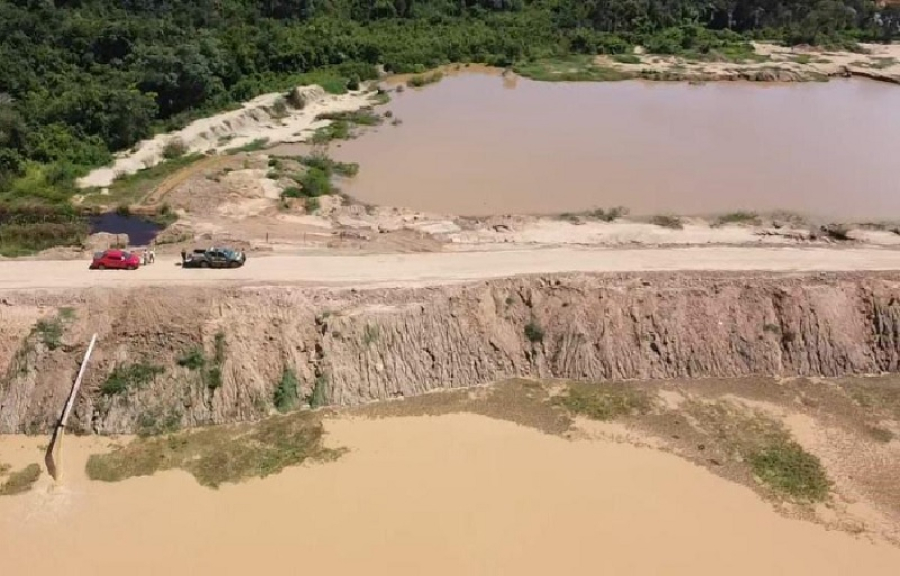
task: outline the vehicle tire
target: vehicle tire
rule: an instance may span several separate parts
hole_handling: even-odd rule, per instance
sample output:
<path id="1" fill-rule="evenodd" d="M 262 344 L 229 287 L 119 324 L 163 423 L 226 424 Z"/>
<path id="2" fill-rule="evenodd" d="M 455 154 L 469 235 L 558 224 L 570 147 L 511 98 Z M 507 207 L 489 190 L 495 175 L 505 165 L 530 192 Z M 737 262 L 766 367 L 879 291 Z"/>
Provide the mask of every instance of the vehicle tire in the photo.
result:
<path id="1" fill-rule="evenodd" d="M 101 271 L 106 269 L 106 267 L 102 264 L 101 264 L 97 266 L 97 270 L 101 270 Z"/>
<path id="2" fill-rule="evenodd" d="M 136 266 L 131 266 L 127 269 L 130 270 L 136 270 L 139 268 Z"/>
<path id="3" fill-rule="evenodd" d="M 229 268 L 239 268 L 241 264 L 238 262 L 234 261 L 229 263 Z"/>
<path id="4" fill-rule="evenodd" d="M 200 263 L 200 267 L 203 268 L 209 268 L 210 266 L 209 262 L 204 261 Z"/>

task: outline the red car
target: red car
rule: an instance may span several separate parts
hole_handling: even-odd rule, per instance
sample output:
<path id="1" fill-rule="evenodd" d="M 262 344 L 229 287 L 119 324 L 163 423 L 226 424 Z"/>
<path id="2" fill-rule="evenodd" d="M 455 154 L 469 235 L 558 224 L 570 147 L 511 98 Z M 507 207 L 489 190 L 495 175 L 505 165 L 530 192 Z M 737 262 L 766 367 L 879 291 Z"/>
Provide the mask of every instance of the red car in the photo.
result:
<path id="1" fill-rule="evenodd" d="M 140 259 L 138 255 L 133 253 L 121 250 L 105 250 L 107 251 L 95 253 L 89 269 L 95 270 L 116 269 L 136 270 L 140 265 Z"/>

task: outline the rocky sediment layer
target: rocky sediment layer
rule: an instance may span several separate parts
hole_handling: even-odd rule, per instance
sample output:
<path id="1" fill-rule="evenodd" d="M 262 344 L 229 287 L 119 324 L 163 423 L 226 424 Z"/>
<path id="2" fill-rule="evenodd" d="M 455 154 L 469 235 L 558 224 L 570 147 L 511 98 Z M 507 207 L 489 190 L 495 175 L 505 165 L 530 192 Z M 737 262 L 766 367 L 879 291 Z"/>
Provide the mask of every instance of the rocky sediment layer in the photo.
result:
<path id="1" fill-rule="evenodd" d="M 471 386 L 516 376 L 599 380 L 764 376 L 836 376 L 900 371 L 900 274 L 790 276 L 645 274 L 637 275 L 570 275 L 510 279 L 434 288 L 334 292 L 293 287 L 94 290 L 71 294 L 9 295 L 0 305 L 0 432 L 45 432 L 52 427 L 64 403 L 90 335 L 98 332 L 100 338 L 70 424 L 80 431 L 104 433 L 148 432 L 258 418 L 283 405 L 321 404 L 350 405 L 421 394 L 436 389 Z"/>

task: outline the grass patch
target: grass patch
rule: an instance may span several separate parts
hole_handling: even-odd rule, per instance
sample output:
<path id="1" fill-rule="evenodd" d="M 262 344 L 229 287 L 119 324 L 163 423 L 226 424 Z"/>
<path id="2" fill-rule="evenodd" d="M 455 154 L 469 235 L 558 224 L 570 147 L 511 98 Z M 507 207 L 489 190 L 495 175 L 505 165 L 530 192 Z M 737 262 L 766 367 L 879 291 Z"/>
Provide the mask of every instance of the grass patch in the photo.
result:
<path id="1" fill-rule="evenodd" d="M 226 149 L 226 154 L 232 154 L 254 152 L 263 150 L 268 146 L 269 142 L 268 138 L 258 138 L 244 145 Z"/>
<path id="2" fill-rule="evenodd" d="M 369 126 L 375 126 L 380 125 L 383 121 L 383 117 L 375 112 L 370 108 L 363 108 L 358 110 L 353 111 L 335 112 L 323 113 L 316 116 L 316 120 L 344 121 L 354 125 Z"/>
<path id="3" fill-rule="evenodd" d="M 164 372 L 164 368 L 155 365 L 142 363 L 136 363 L 136 364 L 116 366 L 107 378 L 101 385 L 100 390 L 101 394 L 105 396 L 112 396 L 124 393 L 131 389 L 139 389 L 144 387 L 151 382 L 158 375 Z"/>
<path id="4" fill-rule="evenodd" d="M 28 492 L 39 478 L 41 474 L 41 467 L 37 464 L 31 464 L 22 469 L 11 473 L 7 479 L 0 487 L 0 495 L 14 495 Z"/>
<path id="5" fill-rule="evenodd" d="M 236 483 L 252 477 L 263 478 L 307 461 L 327 462 L 336 459 L 343 451 L 323 447 L 324 427 L 316 416 L 307 412 L 299 412 L 285 416 L 276 416 L 256 423 L 215 427 L 163 437 L 136 440 L 108 454 L 92 455 L 86 464 L 86 472 L 92 480 L 114 482 L 137 476 L 151 475 L 162 470 L 181 469 L 192 474 L 201 485 L 214 488 L 226 483 Z"/>
<path id="6" fill-rule="evenodd" d="M 596 420 L 606 421 L 621 417 L 631 416 L 649 413 L 653 408 L 653 404 L 649 395 L 645 392 L 623 384 L 619 385 L 603 383 L 571 383 L 564 394 L 553 399 L 556 404 L 564 407 L 574 414 L 583 416 Z"/>
<path id="7" fill-rule="evenodd" d="M 793 56 L 789 59 L 793 62 L 798 64 L 805 65 L 811 63 L 813 59 L 811 55 L 807 54 L 803 54 L 799 55 Z"/>
<path id="8" fill-rule="evenodd" d="M 0 475 L 5 475 L 9 473 L 11 469 L 11 465 L 3 463 L 0 463 Z"/>
<path id="9" fill-rule="evenodd" d="M 186 154 L 179 157 L 162 162 L 154 166 L 143 169 L 134 174 L 118 176 L 108 188 L 109 194 L 100 194 L 98 189 L 95 193 L 86 194 L 83 203 L 88 206 L 92 205 L 127 204 L 138 202 L 150 193 L 168 177 L 186 167 L 204 158 L 202 154 Z"/>
<path id="10" fill-rule="evenodd" d="M 808 453 L 796 442 L 786 440 L 760 449 L 748 455 L 748 461 L 755 475 L 765 484 L 774 490 L 799 500 L 814 502 L 824 500 L 829 493 L 830 483 L 818 458 Z"/>
<path id="11" fill-rule="evenodd" d="M 357 175 L 359 170 L 359 165 L 356 163 L 348 163 L 337 161 L 332 159 L 324 153 L 314 153 L 310 155 L 303 156 L 298 159 L 300 163 L 308 168 L 315 168 L 320 170 L 330 177 L 334 175 L 345 177 L 353 177 Z"/>
<path id="12" fill-rule="evenodd" d="M 420 88 L 432 84 L 440 82 L 443 78 L 443 73 L 439 71 L 435 71 L 427 74 L 418 74 L 411 77 L 407 82 L 407 86 L 415 88 Z"/>
<path id="13" fill-rule="evenodd" d="M 634 54 L 615 54 L 610 57 L 616 62 L 624 64 L 640 64 L 642 61 L 640 57 Z"/>
<path id="14" fill-rule="evenodd" d="M 144 438 L 177 432 L 181 427 L 182 413 L 179 409 L 171 408 L 154 407 L 145 409 L 138 415 L 136 425 L 136 432 L 139 437 Z"/>
<path id="15" fill-rule="evenodd" d="M 522 76 L 538 81 L 581 82 L 586 81 L 620 81 L 632 78 L 632 74 L 609 67 L 599 66 L 593 62 L 593 58 L 585 56 L 571 56 L 566 58 L 550 59 L 545 59 L 528 62 L 514 67 L 514 72 Z"/>
<path id="16" fill-rule="evenodd" d="M 729 224 L 742 224 L 759 225 L 760 221 L 757 213 L 746 211 L 737 211 L 718 216 L 713 225 L 716 226 L 721 226 Z"/>
<path id="17" fill-rule="evenodd" d="M 281 412 L 286 412 L 292 410 L 297 406 L 299 399 L 299 383 L 295 373 L 292 369 L 284 369 L 281 379 L 275 389 L 273 396 L 273 403 L 277 410 Z"/>
<path id="18" fill-rule="evenodd" d="M 826 500 L 830 490 L 830 482 L 820 461 L 794 441 L 781 423 L 758 411 L 752 411 L 735 403 L 722 401 L 712 402 L 690 401 L 685 404 L 685 410 L 696 428 L 715 440 L 732 458 L 743 459 L 759 482 L 775 495 L 801 502 L 816 502 Z"/>
<path id="19" fill-rule="evenodd" d="M 672 215 L 657 215 L 652 217 L 650 222 L 655 225 L 671 229 L 679 230 L 683 229 L 683 223 L 679 217 Z"/>
<path id="20" fill-rule="evenodd" d="M 316 130 L 310 140 L 314 144 L 326 144 L 333 140 L 346 140 L 352 138 L 351 124 L 344 120 L 332 121 L 328 126 L 322 127 Z"/>

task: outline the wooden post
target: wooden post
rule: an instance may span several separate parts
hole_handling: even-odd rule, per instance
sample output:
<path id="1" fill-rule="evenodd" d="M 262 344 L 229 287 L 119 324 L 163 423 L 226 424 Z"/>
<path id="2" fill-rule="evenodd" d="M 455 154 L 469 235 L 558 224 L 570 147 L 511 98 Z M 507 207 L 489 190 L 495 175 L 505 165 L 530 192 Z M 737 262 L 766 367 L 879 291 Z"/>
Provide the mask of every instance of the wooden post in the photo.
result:
<path id="1" fill-rule="evenodd" d="M 56 480 L 59 481 L 59 469 L 56 464 L 56 457 L 53 455 L 55 450 L 57 458 L 61 452 L 61 446 L 62 438 L 67 421 L 71 413 L 87 367 L 88 362 L 94 348 L 97 338 L 97 333 L 93 335 L 80 367 L 78 374 L 75 380 L 62 415 L 59 421 L 45 455 L 45 463 L 48 469 L 48 473 Z"/>

